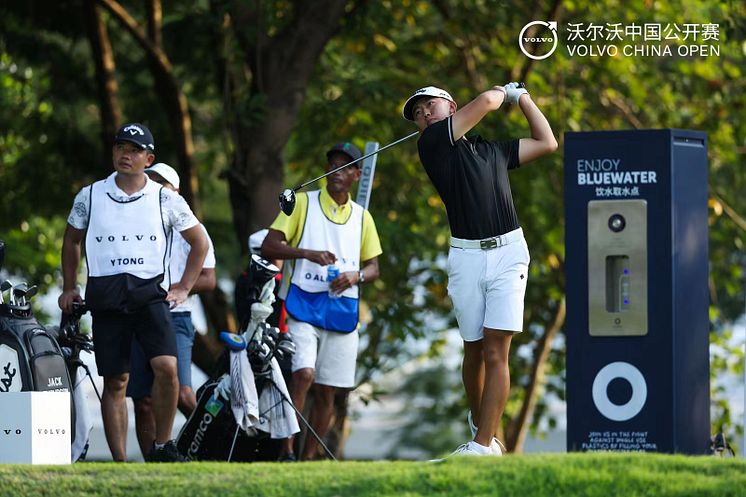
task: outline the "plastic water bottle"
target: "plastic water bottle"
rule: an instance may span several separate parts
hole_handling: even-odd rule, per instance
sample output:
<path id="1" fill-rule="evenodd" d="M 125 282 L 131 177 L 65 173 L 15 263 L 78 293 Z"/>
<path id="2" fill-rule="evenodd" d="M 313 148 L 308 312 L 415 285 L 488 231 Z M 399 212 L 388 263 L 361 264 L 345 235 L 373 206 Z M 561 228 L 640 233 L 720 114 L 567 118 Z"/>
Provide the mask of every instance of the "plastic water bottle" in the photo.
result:
<path id="1" fill-rule="evenodd" d="M 328 294 L 329 298 L 339 298 L 342 296 L 333 291 L 331 286 L 331 282 L 335 280 L 340 274 L 339 267 L 334 264 L 327 265 L 327 280 L 329 284 Z"/>

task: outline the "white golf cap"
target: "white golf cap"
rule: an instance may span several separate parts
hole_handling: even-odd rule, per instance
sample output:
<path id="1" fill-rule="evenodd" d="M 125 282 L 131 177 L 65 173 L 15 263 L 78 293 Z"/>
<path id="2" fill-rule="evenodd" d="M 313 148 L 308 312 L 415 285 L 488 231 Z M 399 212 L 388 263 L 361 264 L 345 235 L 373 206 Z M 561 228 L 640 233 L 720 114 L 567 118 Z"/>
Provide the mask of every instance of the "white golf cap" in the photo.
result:
<path id="1" fill-rule="evenodd" d="M 156 163 L 150 167 L 145 169 L 146 174 L 150 172 L 156 173 L 162 177 L 171 184 L 174 188 L 179 189 L 180 185 L 180 179 L 178 174 L 175 169 L 168 165 L 164 163 Z"/>
<path id="2" fill-rule="evenodd" d="M 433 86 L 430 86 L 422 88 L 415 91 L 413 95 L 408 98 L 403 107 L 402 114 L 405 120 L 414 121 L 412 113 L 413 107 L 417 100 L 422 97 L 430 96 L 443 98 L 455 104 L 455 101 L 447 91 Z"/>
<path id="3" fill-rule="evenodd" d="M 251 254 L 261 255 L 261 247 L 265 238 L 268 233 L 268 229 L 262 229 L 250 235 L 248 241 L 249 249 Z"/>

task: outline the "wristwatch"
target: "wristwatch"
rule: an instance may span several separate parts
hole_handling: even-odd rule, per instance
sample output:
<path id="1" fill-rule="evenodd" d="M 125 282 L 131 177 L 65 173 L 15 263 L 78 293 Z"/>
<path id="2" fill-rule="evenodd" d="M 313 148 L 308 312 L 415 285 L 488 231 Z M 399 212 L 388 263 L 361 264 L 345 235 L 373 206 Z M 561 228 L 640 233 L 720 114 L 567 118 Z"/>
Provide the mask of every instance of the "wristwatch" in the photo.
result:
<path id="1" fill-rule="evenodd" d="M 358 274 L 359 278 L 358 280 L 358 284 L 363 283 L 364 283 L 365 279 L 364 272 L 363 270 L 360 270 Z"/>

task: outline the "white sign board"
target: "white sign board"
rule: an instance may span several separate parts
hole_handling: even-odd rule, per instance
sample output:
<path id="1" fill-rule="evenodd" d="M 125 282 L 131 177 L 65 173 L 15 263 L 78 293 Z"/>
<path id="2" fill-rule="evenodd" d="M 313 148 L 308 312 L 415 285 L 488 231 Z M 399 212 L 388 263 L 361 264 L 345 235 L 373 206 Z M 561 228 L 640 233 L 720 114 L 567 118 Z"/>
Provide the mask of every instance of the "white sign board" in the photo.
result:
<path id="1" fill-rule="evenodd" d="M 366 209 L 368 209 L 372 192 L 377 156 L 379 155 L 375 154 L 363 160 L 361 176 L 359 182 L 357 197 L 355 201 Z M 365 148 L 364 155 L 368 155 L 376 152 L 379 148 L 378 142 L 367 142 Z"/>
<path id="2" fill-rule="evenodd" d="M 13 393 L 0 393 L 0 463 L 37 464 L 71 464 L 71 431 L 70 394 L 66 392 L 15 392 Z"/>

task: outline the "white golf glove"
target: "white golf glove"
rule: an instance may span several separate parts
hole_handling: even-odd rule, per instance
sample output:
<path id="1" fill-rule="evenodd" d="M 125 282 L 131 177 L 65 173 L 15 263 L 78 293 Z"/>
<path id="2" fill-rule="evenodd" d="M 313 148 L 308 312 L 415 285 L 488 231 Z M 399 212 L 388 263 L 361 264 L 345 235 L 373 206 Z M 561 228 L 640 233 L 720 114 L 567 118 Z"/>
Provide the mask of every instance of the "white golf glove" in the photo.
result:
<path id="1" fill-rule="evenodd" d="M 517 104 L 521 95 L 529 92 L 525 88 L 521 88 L 517 82 L 511 82 L 504 86 L 507 96 L 506 100 L 510 104 Z"/>

